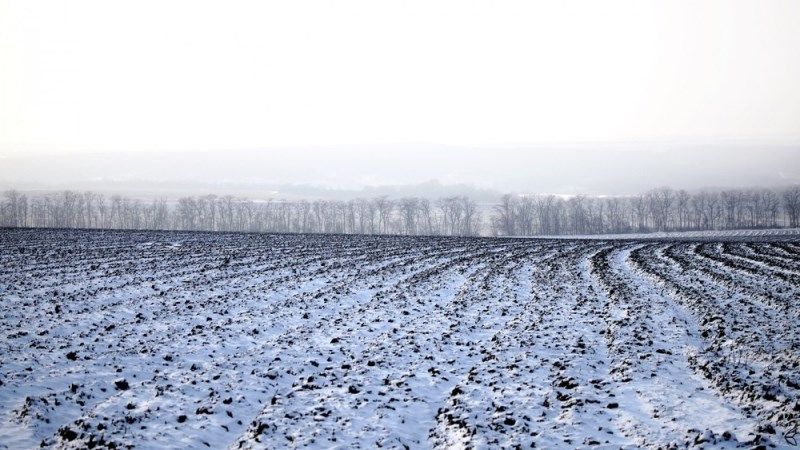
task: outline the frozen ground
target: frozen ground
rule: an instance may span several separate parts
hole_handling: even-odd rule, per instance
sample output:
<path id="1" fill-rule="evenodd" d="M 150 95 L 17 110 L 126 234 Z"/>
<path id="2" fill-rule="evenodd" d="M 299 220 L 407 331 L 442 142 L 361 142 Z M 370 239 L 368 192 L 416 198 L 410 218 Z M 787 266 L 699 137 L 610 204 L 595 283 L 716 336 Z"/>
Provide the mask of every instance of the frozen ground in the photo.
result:
<path id="1" fill-rule="evenodd" d="M 131 232 L 0 230 L 0 448 L 60 447 L 65 448 L 401 448 L 748 447 L 793 445 L 800 415 L 800 244 L 795 236 L 750 240 L 646 241 L 482 239 Z"/>

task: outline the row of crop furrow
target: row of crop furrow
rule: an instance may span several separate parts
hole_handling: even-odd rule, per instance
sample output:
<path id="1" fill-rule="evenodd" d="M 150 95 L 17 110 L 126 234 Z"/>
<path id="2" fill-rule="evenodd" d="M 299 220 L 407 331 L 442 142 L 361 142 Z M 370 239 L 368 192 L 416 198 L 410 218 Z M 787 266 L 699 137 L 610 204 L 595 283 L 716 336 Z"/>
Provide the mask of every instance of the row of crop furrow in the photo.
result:
<path id="1" fill-rule="evenodd" d="M 733 245 L 729 243 L 721 243 L 719 244 L 708 244 L 698 247 L 698 250 L 702 256 L 713 260 L 723 265 L 733 272 L 739 271 L 760 280 L 766 279 L 774 282 L 774 278 L 780 279 L 781 283 L 788 287 L 795 288 L 800 284 L 800 276 L 774 269 L 763 262 L 760 264 L 736 253 L 736 249 L 739 245 Z"/>
<path id="2" fill-rule="evenodd" d="M 322 404 L 361 403 L 366 392 L 377 387 L 373 374 L 386 370 L 397 374 L 386 387 L 383 397 L 390 406 L 396 402 L 406 403 L 415 400 L 406 394 L 407 382 L 402 373 L 413 360 L 412 355 L 425 355 L 426 351 L 415 352 L 415 338 L 423 338 L 424 334 L 414 326 L 414 320 L 422 314 L 424 306 L 412 301 L 415 296 L 437 291 L 434 286 L 459 273 L 468 271 L 488 255 L 484 249 L 425 268 L 382 293 L 377 293 L 366 303 L 359 303 L 356 309 L 351 309 L 344 315 L 350 317 L 347 321 L 331 318 L 319 324 L 328 330 L 323 334 L 330 340 L 320 344 L 319 366 L 305 369 L 312 379 L 287 384 L 277 397 L 281 399 L 293 398 L 292 407 L 279 400 L 281 408 L 276 410 L 266 409 L 252 424 L 249 431 L 242 437 L 242 445 L 259 447 L 259 442 L 272 442 L 276 439 L 286 439 L 281 435 L 274 435 L 276 430 L 261 425 L 279 420 L 286 423 L 278 429 L 301 436 L 304 441 L 323 439 L 334 424 L 326 425 L 341 414 L 343 410 L 334 410 L 314 430 L 299 431 L 306 425 L 296 407 L 307 403 Z M 274 415 L 288 407 L 295 412 L 289 413 L 294 419 L 279 419 Z M 334 390 L 316 384 L 336 382 Z M 278 377 L 292 379 L 295 375 L 282 373 Z M 380 438 L 381 434 L 377 428 L 370 432 Z M 280 358 L 303 356 L 289 353 Z M 364 333 L 364 328 L 374 328 L 373 332 Z M 410 353 L 405 358 L 399 351 Z M 320 401 L 319 396 L 332 400 Z M 379 411 L 381 405 L 373 404 Z M 462 288 L 470 285 L 465 281 Z M 391 394 L 393 388 L 398 390 Z"/>
<path id="3" fill-rule="evenodd" d="M 795 275 L 800 275 L 800 258 L 795 259 L 781 252 L 771 245 L 763 243 L 749 243 L 729 248 L 732 255 L 747 259 L 772 270 L 779 271 Z"/>
<path id="4" fill-rule="evenodd" d="M 448 395 L 447 401 L 437 412 L 437 427 L 430 432 L 435 446 L 500 447 L 607 445 L 622 438 L 614 427 L 591 427 L 592 418 L 612 422 L 608 406 L 613 400 L 606 377 L 606 363 L 604 359 L 602 329 L 591 316 L 603 306 L 587 296 L 580 271 L 581 261 L 599 248 L 594 245 L 563 246 L 537 260 L 531 269 L 526 303 L 510 312 L 514 315 L 484 346 L 482 363 L 474 365 Z M 564 422 L 564 427 L 550 426 L 560 417 L 573 417 L 573 422 Z M 584 426 L 582 418 L 588 419 Z"/>
<path id="5" fill-rule="evenodd" d="M 198 333 L 198 337 L 202 337 L 214 344 L 218 341 L 224 345 L 224 340 L 230 333 L 226 333 L 226 328 L 232 326 L 237 327 L 248 334 L 252 343 L 240 348 L 235 348 L 238 357 L 254 365 L 269 369 L 271 360 L 269 356 L 275 348 L 290 348 L 310 330 L 315 329 L 318 322 L 324 319 L 319 313 L 324 311 L 324 303 L 333 300 L 330 296 L 331 292 L 326 290 L 332 277 L 348 278 L 346 272 L 350 269 L 338 264 L 325 264 L 329 281 L 321 285 L 323 291 L 312 288 L 291 304 L 280 302 L 268 304 L 267 309 L 258 313 L 251 311 L 253 328 L 244 328 L 248 323 L 229 324 L 225 327 L 203 328 Z M 201 378 L 196 381 L 208 381 L 210 377 L 224 375 L 229 371 L 220 371 L 211 367 L 205 370 L 194 372 L 183 369 L 182 374 L 190 379 L 195 379 L 198 374 Z M 204 408 L 216 412 L 212 415 L 221 414 L 225 407 L 222 403 L 223 397 L 214 396 L 204 403 Z M 259 328 L 269 330 L 270 324 L 281 321 L 286 325 L 279 325 L 285 329 L 280 336 L 271 338 L 263 333 L 255 334 Z M 252 292 L 245 292 L 246 296 L 228 300 L 225 309 L 244 301 L 249 303 L 255 301 L 258 305 L 258 297 L 253 297 Z M 80 419 L 81 425 L 109 423 L 108 420 L 101 420 L 92 411 Z M 261 378 L 263 373 L 275 373 L 268 370 L 259 369 L 245 378 L 268 381 L 270 385 L 280 382 L 280 376 L 273 382 L 268 378 Z M 292 291 L 309 282 L 303 277 L 297 277 L 289 285 L 281 288 Z M 234 435 L 236 427 L 242 428 L 242 417 L 236 417 L 236 421 L 229 420 L 226 425 Z M 300 316 L 304 307 L 315 312 L 309 320 L 302 320 Z M 201 311 L 208 312 L 217 309 L 210 305 L 199 305 Z M 257 395 L 241 400 L 246 403 L 255 401 L 260 397 Z M 234 392 L 241 388 L 241 383 L 234 383 L 230 389 Z M 182 393 L 173 390 L 170 395 L 181 397 Z M 146 389 L 146 385 L 137 386 L 137 390 Z M 259 321 L 260 318 L 268 318 L 269 322 Z M 112 417 L 109 421 L 113 424 L 116 419 Z M 313 274 L 319 269 L 313 269 Z M 431 255 L 424 255 L 427 259 Z M 285 327 L 292 324 L 289 328 Z"/>
<path id="6" fill-rule="evenodd" d="M 695 254 L 685 245 L 676 245 L 665 248 L 650 248 L 634 253 L 632 259 L 638 268 L 668 289 L 676 299 L 696 317 L 701 333 L 708 345 L 695 355 L 690 355 L 689 361 L 697 372 L 710 381 L 720 393 L 768 423 L 761 428 L 767 433 L 775 427 L 781 427 L 788 432 L 797 424 L 800 413 L 796 378 L 798 370 L 797 336 L 786 336 L 797 332 L 786 322 L 783 327 L 769 314 L 770 308 L 762 309 L 755 305 L 742 303 L 723 289 L 694 274 L 697 269 L 687 266 L 685 255 Z M 783 350 L 775 351 L 775 341 L 785 343 Z M 723 303 L 726 298 L 734 303 Z"/>

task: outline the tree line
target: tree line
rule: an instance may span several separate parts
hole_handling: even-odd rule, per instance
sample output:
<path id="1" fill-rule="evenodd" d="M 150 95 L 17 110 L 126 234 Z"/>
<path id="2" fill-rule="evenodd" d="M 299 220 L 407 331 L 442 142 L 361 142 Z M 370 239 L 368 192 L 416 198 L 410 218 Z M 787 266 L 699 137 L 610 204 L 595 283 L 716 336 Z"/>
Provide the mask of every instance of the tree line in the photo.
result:
<path id="1" fill-rule="evenodd" d="M 133 229 L 313 233 L 456 235 L 469 236 L 480 234 L 482 225 L 477 203 L 466 196 L 447 197 L 434 201 L 417 197 L 394 200 L 384 196 L 369 199 L 296 201 L 278 200 L 259 201 L 231 196 L 206 195 L 181 197 L 174 203 L 162 198 L 144 201 L 118 195 L 106 196 L 100 193 L 67 191 L 29 197 L 24 193 L 12 190 L 5 192 L 0 219 L 0 225 L 17 227 Z"/>
<path id="2" fill-rule="evenodd" d="M 174 201 L 158 198 L 148 201 L 117 195 L 106 196 L 100 193 L 67 191 L 30 196 L 17 190 L 5 191 L 0 209 L 0 225 L 14 227 L 84 228 L 315 233 L 433 235 L 468 236 L 480 235 L 511 236 L 596 234 L 671 231 L 795 227 L 800 226 L 800 185 L 778 191 L 769 189 L 745 189 L 689 192 L 667 188 L 654 189 L 639 195 L 619 197 L 572 196 L 568 198 L 552 195 L 503 195 L 496 205 L 479 204 L 464 195 L 433 200 L 417 197 L 392 199 L 385 196 L 348 200 L 275 200 L 259 201 L 227 195 L 186 196 Z"/>
<path id="3" fill-rule="evenodd" d="M 663 187 L 634 196 L 616 197 L 600 197 L 576 196 L 566 199 L 551 195 L 518 196 L 504 195 L 499 204 L 495 206 L 490 225 L 491 234 L 508 236 L 640 233 L 659 231 L 682 231 L 792 227 L 800 227 L 800 186 L 794 186 L 778 191 L 767 189 L 737 189 L 713 191 L 706 190 L 691 192 Z"/>

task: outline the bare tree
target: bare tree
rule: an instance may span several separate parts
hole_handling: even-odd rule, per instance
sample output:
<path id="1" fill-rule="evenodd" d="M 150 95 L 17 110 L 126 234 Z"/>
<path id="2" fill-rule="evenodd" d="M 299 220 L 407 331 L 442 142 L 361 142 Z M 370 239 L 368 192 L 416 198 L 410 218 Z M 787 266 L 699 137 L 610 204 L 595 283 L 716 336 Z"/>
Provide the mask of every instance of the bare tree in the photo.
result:
<path id="1" fill-rule="evenodd" d="M 418 233 L 417 232 L 418 199 L 414 198 L 404 198 L 399 200 L 398 204 L 402 214 L 404 231 L 403 229 L 403 234 L 413 235 Z"/>
<path id="2" fill-rule="evenodd" d="M 472 236 L 477 235 L 480 221 L 480 214 L 477 208 L 477 204 L 470 198 L 463 196 L 459 199 L 461 208 L 460 208 L 463 213 L 462 230 L 462 235 L 467 236 Z"/>
<path id="3" fill-rule="evenodd" d="M 511 194 L 506 194 L 501 197 L 500 202 L 495 208 L 498 218 L 500 233 L 506 236 L 512 236 L 516 234 L 516 219 L 515 215 L 516 203 L 515 199 Z"/>
<path id="4" fill-rule="evenodd" d="M 27 226 L 28 210 L 28 203 L 26 195 L 14 190 L 4 191 L 4 195 L 6 201 L 2 209 L 3 219 L 1 222 L 4 226 L 19 227 Z"/>
<path id="5" fill-rule="evenodd" d="M 783 202 L 786 213 L 789 227 L 796 227 L 800 226 L 800 185 L 796 185 L 786 189 L 782 192 Z"/>

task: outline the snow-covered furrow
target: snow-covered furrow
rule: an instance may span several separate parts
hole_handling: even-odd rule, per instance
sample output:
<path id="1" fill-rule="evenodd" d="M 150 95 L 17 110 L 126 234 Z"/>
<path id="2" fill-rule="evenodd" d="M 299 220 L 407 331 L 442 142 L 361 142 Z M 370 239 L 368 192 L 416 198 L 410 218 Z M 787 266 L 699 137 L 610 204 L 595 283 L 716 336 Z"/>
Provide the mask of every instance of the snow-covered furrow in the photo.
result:
<path id="1" fill-rule="evenodd" d="M 789 274 L 796 275 L 800 275 L 800 267 L 795 263 L 791 257 L 788 257 L 778 249 L 763 245 L 757 246 L 742 244 L 744 245 L 729 246 L 727 250 L 730 254 L 747 260 L 767 270 L 771 270 L 782 271 Z"/>
<path id="2" fill-rule="evenodd" d="M 781 433 L 791 439 L 796 430 L 800 409 L 798 401 L 798 377 L 800 364 L 798 322 L 787 317 L 784 311 L 753 300 L 751 296 L 728 290 L 725 283 L 718 283 L 716 277 L 709 277 L 686 264 L 687 259 L 675 257 L 682 252 L 686 255 L 696 254 L 690 246 L 669 246 L 665 248 L 648 248 L 638 251 L 633 257 L 636 266 L 667 291 L 676 302 L 691 312 L 696 319 L 705 344 L 696 354 L 690 354 L 688 358 L 692 367 L 710 381 L 716 390 L 753 416 L 766 420 L 759 423 L 757 430 L 762 437 Z"/>
<path id="3" fill-rule="evenodd" d="M 719 302 L 738 304 L 745 307 L 751 314 L 754 307 L 768 311 L 772 309 L 788 313 L 794 306 L 791 287 L 786 285 L 782 280 L 767 279 L 759 278 L 750 272 L 727 266 L 714 259 L 708 257 L 707 251 L 700 250 L 703 244 L 682 244 L 668 247 L 664 250 L 664 256 L 676 262 L 684 275 L 696 275 L 690 281 L 688 286 L 696 286 L 712 292 L 719 291 L 713 294 L 708 293 L 705 295 Z"/>
<path id="4" fill-rule="evenodd" d="M 181 384 L 203 382 L 218 385 L 217 389 L 208 389 L 208 398 L 193 411 L 225 411 L 225 415 L 202 414 L 191 424 L 200 430 L 217 428 L 226 431 L 219 433 L 214 441 L 205 440 L 191 443 L 197 445 L 208 443 L 215 447 L 226 445 L 257 411 L 258 407 L 267 400 L 265 391 L 266 379 L 278 372 L 269 373 L 262 368 L 269 367 L 277 356 L 273 350 L 277 348 L 293 349 L 294 341 L 304 339 L 309 331 L 317 329 L 329 314 L 342 314 L 351 300 L 347 295 L 338 297 L 338 309 L 325 305 L 335 294 L 328 289 L 329 284 L 306 280 L 291 288 L 292 297 L 281 295 L 282 289 L 277 289 L 273 298 L 262 298 L 256 293 L 243 304 L 236 302 L 239 290 L 233 291 L 233 301 L 224 303 L 219 315 L 234 317 L 236 322 L 227 321 L 221 326 L 201 320 L 179 321 L 176 329 L 172 327 L 161 335 L 168 340 L 178 330 L 193 336 L 202 336 L 202 340 L 191 339 L 187 351 L 191 364 L 162 370 L 162 377 L 131 384 L 132 396 L 147 398 L 164 396 L 169 404 L 180 404 L 195 399 L 198 391 L 167 388 L 166 392 L 158 391 L 157 385 L 168 380 L 180 380 Z M 76 426 L 93 428 L 126 421 L 130 415 L 120 403 L 127 401 L 124 397 L 115 396 L 74 421 Z M 154 436 L 151 431 L 142 432 L 129 426 L 125 431 L 126 437 L 133 442 L 145 443 L 148 439 L 169 440 L 177 439 L 174 429 L 164 429 Z M 149 416 L 137 417 L 136 424 L 150 431 L 157 426 Z M 232 410 L 224 405 L 238 393 L 235 418 Z M 226 364 L 232 352 L 243 367 Z M 356 292 L 355 300 L 369 298 L 361 292 Z M 440 255 L 435 264 L 445 264 Z M 417 270 L 426 267 L 419 260 Z M 218 312 L 219 306 L 205 307 Z M 147 404 L 152 405 L 158 398 L 148 400 Z M 113 413 L 98 414 L 109 408 Z M 376 280 L 367 275 L 363 281 Z M 313 311 L 308 318 L 305 311 Z M 193 325 L 190 331 L 186 325 Z M 360 283 L 354 282 L 352 288 Z"/>
<path id="5" fill-rule="evenodd" d="M 791 445 L 800 415 L 800 306 L 797 302 L 800 250 L 794 237 L 744 234 L 742 243 L 732 233 L 719 242 L 704 234 L 701 241 L 524 239 L 53 230 L 0 230 L 0 448 L 377 448 L 584 448 Z"/>
<path id="6" fill-rule="evenodd" d="M 521 283 L 515 297 L 528 300 L 510 311 L 515 316 L 484 345 L 482 363 L 474 365 L 452 391 L 446 404 L 437 414 L 438 424 L 432 435 L 436 444 L 447 447 L 460 445 L 481 448 L 542 446 L 546 448 L 622 444 L 630 443 L 616 428 L 613 419 L 615 411 L 607 406 L 612 402 L 608 379 L 608 364 L 601 328 L 592 318 L 597 305 L 582 288 L 579 262 L 591 249 L 572 247 L 526 269 L 530 277 L 528 283 Z M 540 286 L 555 282 L 558 288 L 542 292 Z"/>
<path id="7" fill-rule="evenodd" d="M 716 262 L 724 266 L 731 271 L 737 271 L 746 275 L 750 275 L 759 280 L 777 278 L 781 284 L 794 288 L 800 287 L 800 276 L 790 273 L 786 273 L 782 271 L 756 263 L 745 258 L 732 254 L 729 243 L 717 243 L 713 244 L 705 244 L 697 247 L 697 250 L 700 255 Z"/>
<path id="8" fill-rule="evenodd" d="M 794 257 L 795 258 L 800 256 L 800 245 L 792 242 L 778 242 L 770 244 L 771 249 L 775 248 L 779 249 L 790 258 Z"/>
<path id="9" fill-rule="evenodd" d="M 705 345 L 693 316 L 632 267 L 629 254 L 642 246 L 623 246 L 599 253 L 594 259 L 598 281 L 609 293 L 611 300 L 611 311 L 607 336 L 614 359 L 612 373 L 620 385 L 617 392 L 619 406 L 626 412 L 620 420 L 619 426 L 633 438 L 637 445 L 652 446 L 665 442 L 686 446 L 703 441 L 711 441 L 718 446 L 734 446 L 740 443 L 752 443 L 756 439 L 757 421 L 750 419 L 736 406 L 708 391 L 710 384 L 692 370 L 687 357 L 694 354 Z"/>
<path id="10" fill-rule="evenodd" d="M 300 352 L 294 356 L 298 365 L 306 368 L 301 377 L 281 393 L 281 397 L 290 397 L 292 401 L 269 406 L 253 424 L 249 446 L 258 447 L 257 442 L 273 442 L 277 439 L 298 443 L 333 445 L 342 437 L 336 437 L 337 429 L 341 435 L 355 434 L 366 442 L 391 443 L 383 441 L 391 429 L 398 429 L 403 419 L 414 426 L 406 435 L 407 445 L 419 445 L 426 436 L 411 432 L 419 426 L 415 411 L 423 408 L 429 396 L 421 395 L 409 387 L 416 384 L 419 377 L 432 375 L 419 367 L 436 358 L 432 355 L 422 353 L 421 349 L 434 347 L 435 332 L 453 321 L 451 304 L 467 297 L 475 279 L 484 276 L 480 261 L 493 258 L 490 253 L 472 254 L 450 264 L 431 268 L 398 285 L 376 302 L 361 305 L 355 314 L 344 314 L 355 318 L 357 322 L 341 320 L 329 321 L 334 331 L 327 330 L 322 335 L 309 338 L 322 353 Z M 369 414 L 359 422 L 343 429 L 341 411 L 334 410 L 319 418 L 311 429 L 302 429 L 310 425 L 304 416 L 314 412 L 309 406 L 324 404 L 342 405 L 352 403 L 360 405 L 358 414 Z M 381 398 L 369 402 L 373 389 L 380 390 L 383 385 Z M 317 365 L 311 364 L 305 359 L 312 355 Z M 387 382 L 387 372 L 395 377 Z M 384 417 L 391 422 L 382 425 Z M 430 391 L 435 387 L 421 386 Z M 381 412 L 395 411 L 388 415 Z M 430 357 L 423 362 L 422 356 Z"/>

